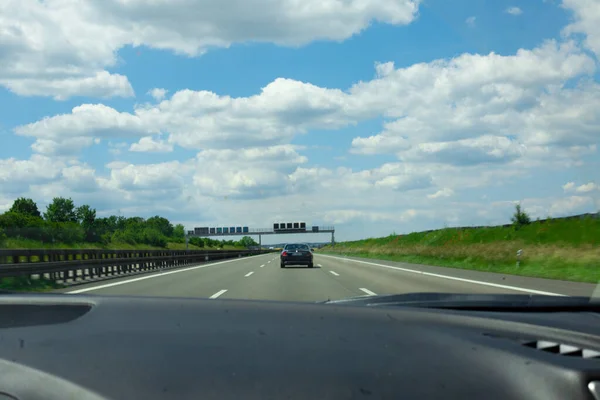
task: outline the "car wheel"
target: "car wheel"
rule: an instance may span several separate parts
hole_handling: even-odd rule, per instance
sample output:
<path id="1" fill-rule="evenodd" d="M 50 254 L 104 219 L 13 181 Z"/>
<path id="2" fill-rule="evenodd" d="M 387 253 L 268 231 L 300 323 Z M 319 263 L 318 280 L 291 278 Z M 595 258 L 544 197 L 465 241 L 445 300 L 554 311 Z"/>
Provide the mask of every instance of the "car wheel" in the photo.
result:
<path id="1" fill-rule="evenodd" d="M 312 262 L 308 264 L 308 268 L 313 268 L 313 266 L 314 266 Z"/>
<path id="2" fill-rule="evenodd" d="M 281 263 L 280 266 L 280 268 L 285 268 L 285 264 L 283 263 Z"/>

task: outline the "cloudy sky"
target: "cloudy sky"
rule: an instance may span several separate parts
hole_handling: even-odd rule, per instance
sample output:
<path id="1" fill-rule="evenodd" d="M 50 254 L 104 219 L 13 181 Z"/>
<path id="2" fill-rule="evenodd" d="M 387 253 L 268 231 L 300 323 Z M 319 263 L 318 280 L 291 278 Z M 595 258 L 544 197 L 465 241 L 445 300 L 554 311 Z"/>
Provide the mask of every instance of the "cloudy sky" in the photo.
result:
<path id="1" fill-rule="evenodd" d="M 0 211 L 6 210 L 17 196 L 32 197 L 43 208 L 55 196 L 65 196 L 97 208 L 99 215 L 162 215 L 187 227 L 247 225 L 258 229 L 279 221 L 305 221 L 310 225 L 335 225 L 339 241 L 448 226 L 507 223 L 517 200 L 536 218 L 598 211 L 600 207 L 600 4 L 599 0 L 203 0 L 3 0 L 0 9 Z"/>

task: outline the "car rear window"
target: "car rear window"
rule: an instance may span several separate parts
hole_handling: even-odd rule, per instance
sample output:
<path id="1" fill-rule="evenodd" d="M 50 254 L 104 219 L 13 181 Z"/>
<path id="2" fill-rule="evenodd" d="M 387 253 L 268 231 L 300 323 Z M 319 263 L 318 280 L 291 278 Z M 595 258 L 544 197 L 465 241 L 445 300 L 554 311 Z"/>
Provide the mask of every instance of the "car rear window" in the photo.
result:
<path id="1" fill-rule="evenodd" d="M 299 244 L 290 244 L 285 246 L 285 250 L 294 250 L 296 249 L 307 250 L 309 249 L 307 245 Z"/>

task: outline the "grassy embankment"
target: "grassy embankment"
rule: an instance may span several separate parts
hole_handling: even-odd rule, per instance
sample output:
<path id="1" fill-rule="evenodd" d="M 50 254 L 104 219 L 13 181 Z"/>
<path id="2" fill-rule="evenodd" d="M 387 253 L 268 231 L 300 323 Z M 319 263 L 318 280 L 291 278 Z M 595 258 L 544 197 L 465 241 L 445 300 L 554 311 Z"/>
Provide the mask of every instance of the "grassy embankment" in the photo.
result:
<path id="1" fill-rule="evenodd" d="M 327 246 L 320 251 L 325 253 L 405 262 L 527 276 L 595 283 L 600 282 L 600 219 L 588 217 L 584 219 L 559 219 L 533 222 L 518 229 L 514 227 L 454 228 L 447 228 L 429 232 L 421 232 L 348 242 L 337 243 L 334 248 Z M 521 265 L 516 267 L 516 252 L 522 248 Z"/>
<path id="2" fill-rule="evenodd" d="M 98 243 L 77 243 L 73 244 L 57 243 L 46 243 L 38 241 L 26 239 L 13 239 L 9 238 L 4 241 L 1 248 L 6 249 L 99 249 L 122 250 L 164 250 L 164 248 L 150 246 L 145 244 L 133 245 L 125 243 L 112 243 L 107 246 L 103 246 Z M 65 287 L 62 285 L 58 284 L 46 279 L 29 279 L 28 277 L 0 278 L 0 290 L 23 291 L 46 291 Z M 190 244 L 189 250 L 215 250 L 222 249 L 227 250 L 240 248 L 226 245 L 221 248 L 201 247 L 194 246 Z M 181 250 L 186 248 L 185 243 L 181 243 L 169 242 L 167 246 L 168 250 Z M 36 261 L 34 256 L 31 261 Z"/>

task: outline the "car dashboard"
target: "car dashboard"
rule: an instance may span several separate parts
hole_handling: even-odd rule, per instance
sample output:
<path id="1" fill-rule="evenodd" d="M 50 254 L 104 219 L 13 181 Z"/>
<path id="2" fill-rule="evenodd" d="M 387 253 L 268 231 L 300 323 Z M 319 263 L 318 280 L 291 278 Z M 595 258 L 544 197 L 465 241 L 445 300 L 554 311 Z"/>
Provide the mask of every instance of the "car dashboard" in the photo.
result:
<path id="1" fill-rule="evenodd" d="M 530 313 L 439 310 L 410 307 L 368 307 L 347 305 L 216 299 L 121 297 L 55 294 L 24 295 L 0 295 L 0 398 L 25 400 L 74 398 L 82 400 L 111 399 L 365 399 L 483 398 L 488 399 L 600 399 L 600 361 L 600 316 L 592 312 L 546 312 Z"/>

